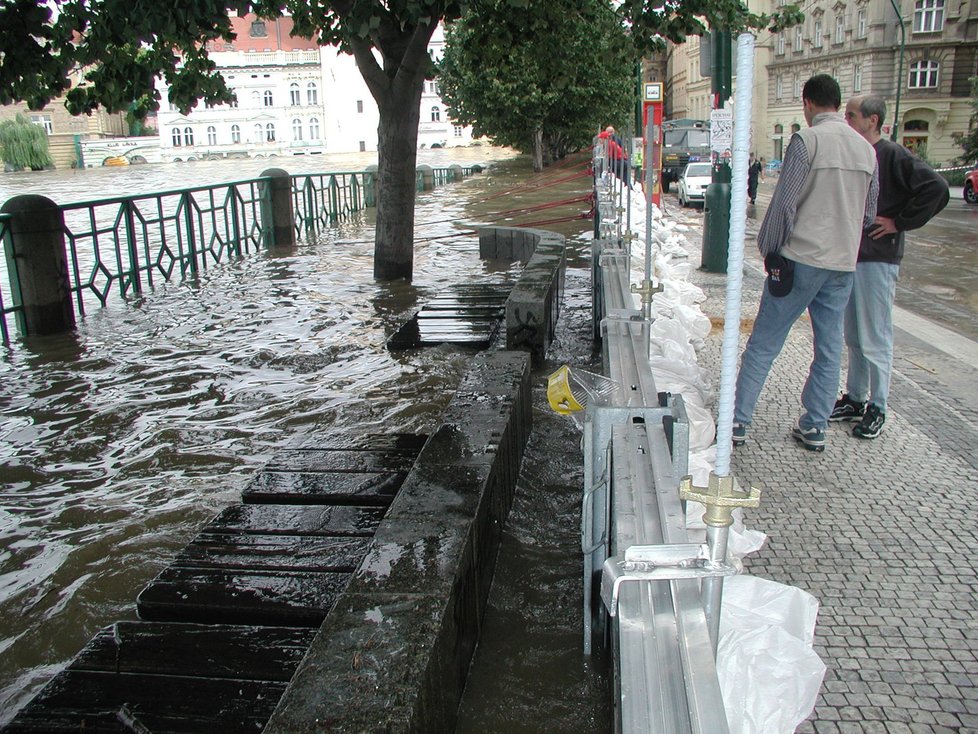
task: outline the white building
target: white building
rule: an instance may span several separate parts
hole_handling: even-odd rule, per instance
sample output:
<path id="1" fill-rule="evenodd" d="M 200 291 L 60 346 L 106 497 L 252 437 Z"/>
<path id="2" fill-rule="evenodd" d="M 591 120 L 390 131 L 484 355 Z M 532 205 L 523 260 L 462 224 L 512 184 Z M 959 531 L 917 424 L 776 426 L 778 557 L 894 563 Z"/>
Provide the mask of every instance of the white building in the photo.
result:
<path id="1" fill-rule="evenodd" d="M 352 57 L 331 47 L 320 47 L 310 41 L 290 36 L 292 25 L 290 17 L 266 22 L 249 15 L 243 18 L 231 17 L 237 36 L 233 44 L 213 43 L 209 54 L 237 97 L 235 105 L 201 106 L 184 116 L 168 102 L 166 84 L 160 86 L 164 101 L 158 116 L 162 160 L 174 161 L 232 157 L 259 157 L 376 151 L 379 111 Z M 454 125 L 447 117 L 435 81 L 426 81 L 422 102 L 418 147 L 466 145 L 472 141 L 471 128 Z M 445 36 L 439 26 L 428 50 L 434 59 L 440 58 Z"/>

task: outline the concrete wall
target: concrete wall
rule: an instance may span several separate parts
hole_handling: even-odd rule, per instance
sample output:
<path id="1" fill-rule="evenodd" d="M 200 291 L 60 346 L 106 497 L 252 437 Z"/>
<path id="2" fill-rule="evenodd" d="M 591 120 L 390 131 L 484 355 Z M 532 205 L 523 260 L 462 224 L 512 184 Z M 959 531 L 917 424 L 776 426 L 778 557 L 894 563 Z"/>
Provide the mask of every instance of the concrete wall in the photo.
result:
<path id="1" fill-rule="evenodd" d="M 266 734 L 302 734 L 306 732 L 449 732 L 454 729 L 457 709 L 483 617 L 503 524 L 510 508 L 520 463 L 532 422 L 528 359 L 525 354 L 489 351 L 477 356 L 443 417 L 444 423 L 429 439 L 376 534 L 360 567 L 328 616 L 265 730 Z"/>

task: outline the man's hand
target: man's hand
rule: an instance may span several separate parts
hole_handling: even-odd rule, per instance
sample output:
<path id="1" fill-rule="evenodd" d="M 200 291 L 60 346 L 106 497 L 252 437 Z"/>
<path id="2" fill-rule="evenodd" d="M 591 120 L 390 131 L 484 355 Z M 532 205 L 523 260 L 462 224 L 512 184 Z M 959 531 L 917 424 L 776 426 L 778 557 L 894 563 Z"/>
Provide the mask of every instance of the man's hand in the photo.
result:
<path id="1" fill-rule="evenodd" d="M 894 234 L 898 231 L 892 218 L 877 216 L 868 234 L 874 240 L 879 239 L 887 235 Z"/>

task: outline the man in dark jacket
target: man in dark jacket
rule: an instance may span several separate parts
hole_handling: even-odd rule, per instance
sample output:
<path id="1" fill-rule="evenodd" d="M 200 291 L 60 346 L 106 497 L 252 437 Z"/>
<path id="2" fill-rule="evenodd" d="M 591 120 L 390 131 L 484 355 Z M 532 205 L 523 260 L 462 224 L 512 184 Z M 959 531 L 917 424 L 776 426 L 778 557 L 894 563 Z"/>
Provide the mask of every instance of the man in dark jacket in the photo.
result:
<path id="1" fill-rule="evenodd" d="M 852 431 L 855 438 L 872 439 L 879 435 L 884 424 L 892 365 L 893 343 L 892 310 L 900 262 L 904 254 L 905 232 L 920 228 L 948 204 L 949 194 L 947 182 L 922 160 L 902 146 L 881 137 L 881 127 L 886 114 L 885 99 L 875 95 L 862 95 L 851 99 L 847 105 L 845 115 L 850 126 L 862 135 L 876 150 L 879 167 L 879 197 L 875 222 L 862 233 L 853 290 L 845 313 L 845 341 L 848 348 L 848 372 L 845 394 L 838 400 L 830 417 L 831 421 L 859 421 Z"/>

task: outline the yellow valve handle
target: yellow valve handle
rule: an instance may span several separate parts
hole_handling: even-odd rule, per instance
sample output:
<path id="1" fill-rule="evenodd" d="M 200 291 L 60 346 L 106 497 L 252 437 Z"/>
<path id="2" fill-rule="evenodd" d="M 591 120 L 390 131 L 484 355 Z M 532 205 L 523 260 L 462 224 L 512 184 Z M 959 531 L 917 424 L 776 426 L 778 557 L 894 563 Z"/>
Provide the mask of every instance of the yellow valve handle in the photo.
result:
<path id="1" fill-rule="evenodd" d="M 583 410 L 584 406 L 574 397 L 570 384 L 570 370 L 566 365 L 561 367 L 548 377 L 547 395 L 549 404 L 556 413 L 566 415 Z"/>

